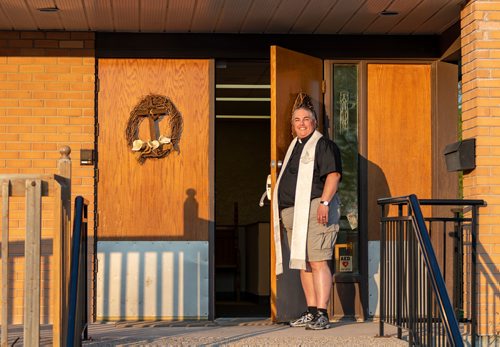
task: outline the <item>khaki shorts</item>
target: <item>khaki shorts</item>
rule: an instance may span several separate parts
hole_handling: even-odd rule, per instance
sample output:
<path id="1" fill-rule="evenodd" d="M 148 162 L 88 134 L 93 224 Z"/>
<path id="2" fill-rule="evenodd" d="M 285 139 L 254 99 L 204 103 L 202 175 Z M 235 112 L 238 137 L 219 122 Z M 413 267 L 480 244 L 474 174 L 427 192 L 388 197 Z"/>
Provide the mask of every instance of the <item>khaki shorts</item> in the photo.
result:
<path id="1" fill-rule="evenodd" d="M 320 198 L 316 198 L 311 201 L 310 208 L 308 229 L 306 255 L 306 261 L 317 261 L 332 260 L 334 245 L 338 234 L 339 226 L 338 224 L 333 224 L 328 226 L 317 223 L 317 210 L 320 202 Z M 294 206 L 281 210 L 281 220 L 287 232 L 288 244 L 290 248 L 293 230 L 293 224 Z"/>

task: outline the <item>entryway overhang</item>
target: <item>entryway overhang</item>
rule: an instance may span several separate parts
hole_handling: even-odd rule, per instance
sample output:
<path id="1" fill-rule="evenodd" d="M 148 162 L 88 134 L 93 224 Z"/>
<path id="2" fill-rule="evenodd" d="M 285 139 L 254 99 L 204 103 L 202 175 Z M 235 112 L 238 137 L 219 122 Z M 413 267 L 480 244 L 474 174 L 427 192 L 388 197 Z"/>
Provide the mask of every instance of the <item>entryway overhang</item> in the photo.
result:
<path id="1" fill-rule="evenodd" d="M 74 0 L 49 0 L 45 1 L 33 0 L 12 0 L 0 2 L 0 30 L 49 30 L 72 31 L 158 33 L 211 33 L 260 34 L 376 35 L 440 35 L 459 21 L 460 11 L 466 0 L 424 0 L 418 1 L 396 0 L 306 0 L 169 0 L 128 1 L 118 0 L 88 1 Z"/>

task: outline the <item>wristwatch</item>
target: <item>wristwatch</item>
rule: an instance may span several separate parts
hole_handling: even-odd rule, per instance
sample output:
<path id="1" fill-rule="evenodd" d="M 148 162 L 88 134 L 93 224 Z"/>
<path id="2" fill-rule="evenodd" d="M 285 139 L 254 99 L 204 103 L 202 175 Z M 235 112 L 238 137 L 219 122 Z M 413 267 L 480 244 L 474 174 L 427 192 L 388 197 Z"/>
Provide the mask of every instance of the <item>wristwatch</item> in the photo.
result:
<path id="1" fill-rule="evenodd" d="M 321 204 L 327 206 L 329 206 L 330 202 L 329 201 L 325 201 L 321 200 L 320 203 Z"/>

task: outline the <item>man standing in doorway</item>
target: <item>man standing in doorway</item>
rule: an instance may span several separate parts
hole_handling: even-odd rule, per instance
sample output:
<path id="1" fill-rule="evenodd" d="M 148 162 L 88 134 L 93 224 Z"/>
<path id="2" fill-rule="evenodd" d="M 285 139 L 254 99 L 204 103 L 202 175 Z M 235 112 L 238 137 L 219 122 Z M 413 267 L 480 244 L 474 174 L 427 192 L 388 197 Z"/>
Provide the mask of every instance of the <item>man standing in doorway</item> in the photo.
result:
<path id="1" fill-rule="evenodd" d="M 300 93 L 296 99 L 292 114 L 292 133 L 296 136 L 288 148 L 284 161 L 273 195 L 274 236 L 276 247 L 276 273 L 280 274 L 283 268 L 281 256 L 280 225 L 280 217 L 287 234 L 290 251 L 290 269 L 300 269 L 300 277 L 307 304 L 307 310 L 297 319 L 290 322 L 290 326 L 316 330 L 326 329 L 330 327 L 327 310 L 332 284 L 332 276 L 329 263 L 332 259 L 334 244 L 339 230 L 340 206 L 337 190 L 342 173 L 340 152 L 336 144 L 316 130 L 318 120 L 310 98 L 307 94 Z"/>

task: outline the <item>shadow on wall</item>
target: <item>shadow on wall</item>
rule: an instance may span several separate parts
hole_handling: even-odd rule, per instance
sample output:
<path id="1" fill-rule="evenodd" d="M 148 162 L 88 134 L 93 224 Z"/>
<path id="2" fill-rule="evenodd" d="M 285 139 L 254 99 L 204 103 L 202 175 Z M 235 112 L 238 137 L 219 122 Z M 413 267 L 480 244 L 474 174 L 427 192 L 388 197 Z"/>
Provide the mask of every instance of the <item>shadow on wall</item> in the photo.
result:
<path id="1" fill-rule="evenodd" d="M 208 241 L 136 241 L 129 240 L 125 241 L 106 241 L 98 242 L 97 251 L 98 264 L 97 285 L 97 320 L 136 320 L 169 319 L 207 319 L 209 312 L 209 248 Z M 184 216 L 184 234 L 194 234 L 186 231 L 214 224 L 198 218 L 198 203 L 195 197 L 197 192 L 193 189 L 188 189 L 182 212 Z M 168 235 L 168 224 L 164 231 Z M 173 207 L 170 211 L 176 212 Z"/>
<path id="2" fill-rule="evenodd" d="M 184 222 L 184 235 L 189 235 L 200 234 L 192 231 L 194 230 L 200 230 L 203 226 L 207 224 L 207 221 L 199 218 L 199 205 L 196 199 L 196 190 L 191 188 L 190 188 L 185 191 L 187 196 L 183 204 Z"/>
<path id="3" fill-rule="evenodd" d="M 478 243 L 477 247 L 478 265 L 477 269 L 478 275 L 478 283 L 487 283 L 480 286 L 478 284 L 478 294 L 480 298 L 478 301 L 478 313 L 485 318 L 478 318 L 478 324 L 486 324 L 488 328 L 479 327 L 478 331 L 480 335 L 484 335 L 486 328 L 489 335 L 493 335 L 498 339 L 500 335 L 500 307 L 497 306 L 500 304 L 500 287 L 498 279 L 500 271 L 499 264 L 494 262 L 490 257 L 482 244 Z M 488 307 L 489 314 L 485 315 L 484 313 L 486 309 L 483 307 Z"/>
<path id="4" fill-rule="evenodd" d="M 366 187 L 365 190 L 360 192 L 361 199 L 366 198 L 365 203 L 361 202 L 361 207 L 360 216 L 361 216 L 366 216 L 366 226 L 361 226 L 360 230 L 361 236 L 361 240 L 365 239 L 368 242 L 360 242 L 360 254 L 367 254 L 367 264 L 360 264 L 360 270 L 362 274 L 366 274 L 367 278 L 368 286 L 361 286 L 361 290 L 368 287 L 368 295 L 361 294 L 362 299 L 368 297 L 368 303 L 363 302 L 363 310 L 365 313 L 368 306 L 368 315 L 378 317 L 379 307 L 380 267 L 380 223 L 381 209 L 377 202 L 379 198 L 391 197 L 391 191 L 385 173 L 381 167 L 359 155 L 360 165 L 360 171 L 366 173 L 365 182 L 360 182 L 362 187 Z M 361 217 L 360 222 L 365 219 Z M 384 215 L 387 216 L 387 210 Z"/>

